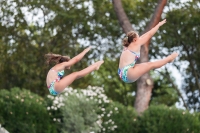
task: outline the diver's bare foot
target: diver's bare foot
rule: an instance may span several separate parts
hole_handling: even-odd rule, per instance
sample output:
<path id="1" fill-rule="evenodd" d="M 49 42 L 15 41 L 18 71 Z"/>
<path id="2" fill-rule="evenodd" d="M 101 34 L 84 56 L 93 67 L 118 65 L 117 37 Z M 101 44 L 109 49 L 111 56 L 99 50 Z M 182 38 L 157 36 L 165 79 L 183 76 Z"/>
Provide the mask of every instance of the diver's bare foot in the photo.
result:
<path id="1" fill-rule="evenodd" d="M 173 62 L 174 60 L 178 55 L 179 54 L 175 52 L 173 53 L 172 54 L 168 56 L 169 59 L 169 63 Z"/>
<path id="2" fill-rule="evenodd" d="M 99 61 L 95 63 L 96 67 L 95 70 L 98 70 L 100 67 L 104 62 L 105 61 Z"/>

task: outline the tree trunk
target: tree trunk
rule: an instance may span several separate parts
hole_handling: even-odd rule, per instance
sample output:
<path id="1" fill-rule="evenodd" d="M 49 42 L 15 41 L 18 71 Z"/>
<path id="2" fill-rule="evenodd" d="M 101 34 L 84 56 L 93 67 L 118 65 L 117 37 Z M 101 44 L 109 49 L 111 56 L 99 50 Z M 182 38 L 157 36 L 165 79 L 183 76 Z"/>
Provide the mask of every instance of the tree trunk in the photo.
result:
<path id="1" fill-rule="evenodd" d="M 134 106 L 136 109 L 138 113 L 140 113 L 146 110 L 148 107 L 151 96 L 152 91 L 153 87 L 153 81 L 151 77 L 149 72 L 140 77 L 137 82 L 137 87 L 136 98 Z M 167 0 L 159 0 L 156 8 L 150 22 L 146 28 L 144 32 L 144 33 L 148 31 L 152 28 L 160 21 L 161 17 L 161 15 L 165 6 L 167 2 Z M 141 47 L 141 54 L 140 63 L 147 62 L 149 61 L 148 55 L 149 53 L 149 49 L 150 39 L 148 42 Z"/>
<path id="2" fill-rule="evenodd" d="M 123 31 L 125 34 L 132 30 L 134 30 L 125 12 L 122 5 L 121 0 L 112 0 L 114 6 L 114 10 L 117 16 L 120 26 L 122 27 Z"/>
<path id="3" fill-rule="evenodd" d="M 148 107 L 151 96 L 152 91 L 153 87 L 153 81 L 151 77 L 149 72 L 139 78 L 137 82 L 137 87 L 136 98 L 134 106 L 136 110 L 139 114 L 146 110 Z M 130 32 L 128 31 L 133 30 L 133 28 L 122 6 L 121 0 L 113 0 L 114 9 L 116 13 L 119 23 L 125 33 Z M 150 21 L 148 25 L 143 33 L 147 32 L 148 31 L 152 28 L 160 21 L 161 15 L 165 6 L 167 2 L 167 0 L 158 0 L 158 4 Z M 148 56 L 149 52 L 149 47 L 150 39 L 148 42 L 141 47 L 141 52 L 140 50 L 141 56 L 139 61 L 140 63 L 144 62 L 148 62 L 149 60 Z"/>

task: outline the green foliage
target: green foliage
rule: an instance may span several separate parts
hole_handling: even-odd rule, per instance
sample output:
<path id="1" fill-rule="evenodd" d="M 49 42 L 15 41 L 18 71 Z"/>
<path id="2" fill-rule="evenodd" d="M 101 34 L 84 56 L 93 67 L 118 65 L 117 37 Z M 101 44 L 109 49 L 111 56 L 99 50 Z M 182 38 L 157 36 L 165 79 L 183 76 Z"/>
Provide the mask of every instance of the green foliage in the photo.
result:
<path id="1" fill-rule="evenodd" d="M 111 130 L 102 130 L 103 133 L 105 132 L 108 133 L 133 133 L 134 130 L 134 133 L 138 130 L 139 123 L 137 123 L 137 116 L 136 112 L 133 107 L 129 106 L 125 106 L 120 103 L 116 102 L 112 101 L 114 102 L 110 102 L 109 106 L 105 109 L 107 113 L 107 114 L 111 113 L 113 114 L 109 117 L 107 117 L 103 118 L 104 121 L 108 121 L 101 126 L 106 127 L 108 127 L 110 123 L 114 123 L 114 128 L 108 128 Z"/>
<path id="2" fill-rule="evenodd" d="M 29 132 L 32 133 L 57 133 L 56 128 L 53 122 L 52 123 L 52 119 L 48 113 L 46 108 L 46 104 L 45 100 L 41 97 L 27 90 L 17 88 L 13 88 L 9 91 L 5 90 L 0 90 L 0 122 L 2 126 L 10 132 L 13 133 L 18 133 L 16 132 L 25 133 Z"/>
<path id="3" fill-rule="evenodd" d="M 156 6 L 158 3 L 158 1 L 156 0 L 150 0 L 147 2 L 148 1 L 136 0 L 135 1 L 129 0 L 122 0 L 123 6 L 124 9 L 129 19 L 129 20 L 133 26 L 133 29 L 137 31 L 141 34 L 142 33 L 149 22 L 150 18 L 151 18 Z"/>
<path id="4" fill-rule="evenodd" d="M 2 14 L 0 16 L 0 49 L 1 58 L 0 63 L 0 73 L 3 75 L 0 80 L 0 88 L 4 88 L 9 89 L 16 86 L 22 88 L 26 88 L 40 95 L 44 95 L 48 93 L 48 91 L 44 82 L 49 68 L 45 65 L 44 54 L 51 52 L 65 55 L 69 55 L 72 57 L 78 54 L 86 45 L 90 45 L 96 47 L 92 52 L 83 59 L 80 63 L 76 64 L 70 72 L 80 70 L 88 66 L 88 63 L 92 63 L 88 59 L 92 61 L 100 55 L 107 52 L 101 50 L 100 46 L 105 46 L 107 47 L 106 51 L 110 50 L 108 45 L 116 45 L 116 38 L 118 38 L 120 34 L 120 30 L 117 25 L 117 20 L 112 18 L 116 17 L 112 9 L 112 3 L 106 0 L 100 1 L 85 1 L 81 0 L 73 1 L 67 0 L 63 1 L 57 0 L 42 1 L 38 0 L 28 1 L 22 1 L 17 0 L 12 2 L 6 1 L 2 1 L 0 2 Z M 91 76 L 87 76 L 85 81 L 83 79 L 84 86 L 88 86 Z M 38 18 L 38 14 L 42 15 L 42 19 L 38 19 L 35 21 L 28 19 L 29 17 Z M 83 86 L 80 82 L 76 82 L 72 87 L 78 88 Z M 106 43 L 102 43 L 102 38 L 106 37 L 111 39 L 105 39 Z M 103 14 L 108 14 L 101 17 L 98 16 Z M 90 8 L 94 8 L 94 12 L 92 12 Z M 114 34 L 115 39 L 112 39 Z M 108 29 L 106 33 L 106 29 Z"/>
<path id="5" fill-rule="evenodd" d="M 175 108 L 171 108 L 164 106 L 152 106 L 147 110 L 146 110 L 142 116 L 138 118 L 138 122 L 140 123 L 140 131 L 137 133 L 159 133 L 161 132 L 166 133 L 170 133 L 174 132 L 175 133 L 185 133 L 190 132 L 195 133 L 199 133 L 200 129 L 199 125 L 200 123 L 199 119 L 198 118 L 198 114 L 192 114 L 188 112 L 183 110 L 179 110 Z"/>
<path id="6" fill-rule="evenodd" d="M 174 107 L 168 107 L 163 105 L 155 106 L 150 106 L 150 108 L 144 112 L 141 116 L 138 116 L 135 111 L 132 107 L 127 107 L 115 102 L 110 103 L 110 107 L 113 106 L 117 109 L 117 113 L 113 111 L 113 115 L 109 118 L 113 121 L 114 121 L 117 128 L 114 131 L 110 130 L 105 132 L 112 133 L 161 133 L 159 132 L 166 133 L 173 133 L 171 132 L 177 133 L 181 132 L 182 133 L 186 133 L 190 132 L 195 133 L 199 133 L 200 129 L 199 125 L 200 123 L 199 114 L 197 113 L 192 113 L 192 114 L 184 110 L 181 110 Z M 109 107 L 105 109 L 110 111 Z"/>
<path id="7" fill-rule="evenodd" d="M 173 65 L 177 67 L 177 71 L 178 69 L 183 79 L 181 89 L 185 92 L 185 96 L 187 96 L 186 101 L 185 101 L 190 110 L 200 111 L 199 105 L 200 99 L 199 100 L 200 80 L 200 69 L 199 71 L 200 65 L 199 59 L 200 53 L 200 37 L 199 39 L 200 31 L 200 22 L 199 13 L 200 15 L 199 1 L 195 1 L 191 2 L 185 2 L 184 4 L 180 4 L 180 2 L 176 2 L 176 8 L 169 10 L 166 15 L 167 23 L 162 27 L 154 41 L 154 49 L 151 54 L 155 56 L 164 56 L 163 51 L 165 51 L 165 53 L 171 53 L 178 50 L 179 54 L 178 61 L 175 61 Z M 175 3 L 170 2 L 170 6 Z"/>
<path id="8" fill-rule="evenodd" d="M 74 90 L 70 88 L 67 88 L 65 92 L 57 97 L 56 97 L 49 96 L 47 97 L 53 101 L 49 108 L 51 113 L 56 118 L 54 119 L 58 122 L 60 126 L 61 132 L 67 133 L 68 132 L 72 133 L 74 132 L 78 133 L 83 132 L 108 132 L 108 133 L 117 131 L 121 132 L 122 131 L 130 131 L 129 126 L 133 120 L 129 118 L 132 117 L 136 115 L 134 111 L 133 113 L 133 108 L 129 107 L 128 110 L 126 107 L 119 103 L 108 100 L 104 93 L 102 89 L 98 87 L 88 87 L 88 89 L 84 90 Z"/>
<path id="9" fill-rule="evenodd" d="M 152 91 L 152 97 L 150 103 L 150 105 L 161 105 L 163 104 L 169 106 L 174 106 L 175 104 L 179 99 L 178 94 L 176 88 L 175 89 L 173 85 L 176 83 L 171 83 L 167 78 L 162 76 L 162 75 L 159 74 L 161 73 L 152 72 L 151 74 L 154 80 L 154 87 Z M 173 82 L 176 80 L 172 80 Z"/>
<path id="10" fill-rule="evenodd" d="M 139 117 L 133 107 L 127 106 L 115 101 L 108 100 L 103 91 L 101 87 L 87 87 L 89 89 L 76 91 L 71 88 L 67 88 L 63 94 L 57 97 L 47 96 L 53 101 L 49 112 L 58 111 L 61 115 L 56 114 L 55 117 L 54 114 L 56 113 L 52 113 L 56 120 L 61 124 L 60 129 L 64 132 L 83 132 L 96 131 L 104 133 L 153 133 L 151 132 L 158 133 L 162 132 L 165 133 L 178 132 L 185 133 L 189 132 L 198 133 L 200 130 L 199 123 L 200 125 L 200 117 L 199 113 L 190 113 L 184 110 L 177 109 L 174 107 L 169 107 L 162 105 L 156 106 L 152 106 L 141 115 Z"/>
<path id="11" fill-rule="evenodd" d="M 2 126 L 10 132 L 16 132 L 25 133 L 29 132 L 38 133 L 54 133 L 61 132 L 65 133 L 69 132 L 71 133 L 84 132 L 88 132 L 92 131 L 96 132 L 117 133 L 153 133 L 160 133 L 161 130 L 163 133 L 178 132 L 185 133 L 189 132 L 198 133 L 200 130 L 199 123 L 200 125 L 200 117 L 199 113 L 190 113 L 184 110 L 180 110 L 173 107 L 161 106 L 151 106 L 140 116 L 138 116 L 133 108 L 129 106 L 125 106 L 120 103 L 108 100 L 106 96 L 103 93 L 101 88 L 96 87 L 90 88 L 91 89 L 85 90 L 81 90 L 79 91 L 68 88 L 65 93 L 58 97 L 48 96 L 48 99 L 44 99 L 37 95 L 30 92 L 26 90 L 17 88 L 13 88 L 9 91 L 5 90 L 0 90 L 0 122 Z"/>
<path id="12" fill-rule="evenodd" d="M 112 2 L 107 0 L 98 1 L 100 0 L 86 1 L 81 0 L 71 1 L 67 0 L 63 1 L 57 0 L 41 1 L 37 0 L 29 1 L 22 1 L 17 0 L 12 2 L 2 1 L 0 4 L 2 5 L 0 8 L 3 13 L 0 16 L 0 21 L 1 25 L 0 34 L 1 51 L 0 72 L 3 76 L 0 80 L 0 88 L 4 88 L 8 89 L 17 86 L 21 88 L 26 88 L 40 95 L 49 94 L 44 83 L 47 73 L 49 68 L 45 66 L 44 53 L 51 52 L 70 55 L 72 57 L 80 52 L 86 44 L 94 47 L 94 49 L 79 63 L 74 66 L 70 72 L 80 70 L 86 67 L 93 60 L 102 56 L 112 58 L 118 58 L 120 54 L 118 54 L 122 47 L 120 37 L 122 33 L 112 6 Z M 89 76 L 76 82 L 71 86 L 74 88 L 82 88 L 90 85 L 92 76 Z M 132 10 L 139 6 L 134 5 L 139 2 L 134 3 L 130 1 L 124 1 L 127 10 Z M 44 19 L 33 21 L 27 18 L 27 13 L 32 14 L 35 18 L 40 12 Z M 132 17 L 133 12 L 130 12 L 131 20 L 136 23 L 136 17 Z M 12 18 L 14 21 L 9 21 L 5 18 Z M 97 85 L 96 80 L 92 83 Z M 27 11 L 24 10 L 26 6 Z M 137 14 L 141 14 L 138 11 Z M 28 82 L 32 84 L 27 84 Z"/>
<path id="13" fill-rule="evenodd" d="M 64 105 L 61 109 L 61 112 L 63 116 L 63 121 L 62 132 L 65 133 L 70 133 L 93 132 L 91 131 L 96 132 L 101 129 L 100 128 L 97 124 L 96 122 L 98 118 L 96 113 L 95 110 L 96 108 L 97 110 L 97 105 L 94 101 L 90 100 L 87 100 L 87 97 L 83 95 L 76 96 L 76 94 L 64 98 L 64 102 L 63 102 L 65 106 Z"/>
<path id="14" fill-rule="evenodd" d="M 48 108 L 49 112 L 55 116 L 55 119 L 63 132 L 77 132 L 84 131 L 84 132 L 105 130 L 106 131 L 110 131 L 116 128 L 113 121 L 109 118 L 113 115 L 112 111 L 113 112 L 117 113 L 114 108 L 110 106 L 110 101 L 104 93 L 104 90 L 100 87 L 94 87 L 88 86 L 88 88 L 87 89 L 75 90 L 71 88 L 66 88 L 65 92 L 60 95 L 56 97 L 55 97 L 48 95 L 48 98 L 52 100 L 53 101 Z M 109 110 L 105 109 L 109 107 Z M 105 123 L 109 123 L 110 124 L 105 124 Z"/>

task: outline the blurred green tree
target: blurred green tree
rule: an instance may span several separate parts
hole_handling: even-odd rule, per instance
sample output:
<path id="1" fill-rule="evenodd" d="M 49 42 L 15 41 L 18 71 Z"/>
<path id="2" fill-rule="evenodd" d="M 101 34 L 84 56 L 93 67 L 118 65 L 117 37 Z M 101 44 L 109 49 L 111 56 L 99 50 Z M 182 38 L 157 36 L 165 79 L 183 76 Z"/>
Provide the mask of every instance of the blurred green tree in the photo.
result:
<path id="1" fill-rule="evenodd" d="M 72 69 L 67 73 L 79 70 L 84 68 L 96 60 L 103 59 L 106 61 L 100 70 L 74 82 L 71 86 L 74 88 L 85 88 L 89 85 L 97 85 L 105 87 L 106 93 L 109 97 L 126 105 L 132 105 L 135 100 L 136 88 L 136 84 L 125 84 L 120 81 L 117 74 L 118 62 L 118 58 L 122 49 L 121 40 L 123 37 L 123 33 L 118 24 L 117 17 L 114 11 L 113 6 L 111 1 L 103 0 L 102 1 L 96 0 L 91 1 L 87 0 L 65 1 L 57 0 L 41 1 L 39 0 L 25 1 L 16 0 L 11 2 L 7 1 L 0 1 L 0 9 L 2 13 L 0 15 L 0 53 L 1 57 L 0 64 L 0 72 L 2 76 L 0 78 L 0 89 L 6 88 L 7 89 L 17 86 L 21 88 L 26 88 L 38 94 L 43 96 L 49 93 L 45 83 L 46 74 L 51 66 L 46 66 L 44 58 L 44 54 L 50 52 L 64 54 L 73 57 L 89 45 L 93 47 L 90 53 L 86 55 L 84 59 L 79 63 L 72 67 Z M 188 56 L 182 55 L 181 61 L 186 61 L 192 58 L 194 62 L 198 62 L 198 40 L 199 28 L 197 15 L 199 11 L 197 2 L 186 2 L 186 7 L 181 9 L 176 10 L 169 5 L 178 4 L 181 2 L 171 1 L 165 7 L 171 9 L 164 12 L 163 16 L 169 17 L 169 23 L 165 25 L 167 33 L 174 33 L 169 36 L 163 29 L 152 41 L 152 45 L 150 45 L 149 58 L 163 56 L 163 52 L 159 48 L 165 48 L 170 52 L 170 48 L 177 45 L 176 41 L 180 39 L 174 39 L 175 33 L 179 31 L 178 28 L 183 28 L 181 35 L 185 40 L 187 35 L 191 36 L 192 40 L 196 39 L 196 43 L 188 45 L 185 49 L 196 49 L 196 54 Z M 142 1 L 123 0 L 122 3 L 125 11 L 130 21 L 139 33 L 145 30 L 145 26 L 148 22 L 157 4 L 157 0 L 151 0 L 150 2 Z M 183 86 L 188 94 L 188 98 L 193 97 L 188 101 L 188 105 L 192 104 L 190 108 L 198 108 L 198 89 L 194 89 L 199 83 L 197 82 L 199 78 L 198 63 L 193 64 L 182 77 L 186 77 L 186 84 Z M 162 87 L 174 84 L 174 80 L 170 83 L 165 79 L 159 81 Z M 182 17 L 187 17 L 192 13 L 190 21 L 185 18 L 185 21 L 181 22 L 184 26 L 181 25 L 177 26 Z M 166 78 L 169 72 L 165 72 L 161 77 Z M 188 30 L 196 27 L 196 30 Z M 171 104 L 175 102 L 172 99 Z M 189 78 L 186 74 L 191 75 Z M 171 23 L 170 19 L 174 19 Z M 187 29 L 184 28 L 187 24 Z M 181 14 L 182 11 L 186 13 Z M 175 26 L 177 29 L 173 30 Z M 167 45 L 163 47 L 166 42 Z M 152 96 L 159 96 L 153 94 Z M 192 103 L 193 99 L 196 101 Z M 189 94 L 195 94 L 195 96 Z M 189 34 L 191 32 L 194 34 Z M 173 86 L 172 88 L 177 88 Z"/>
<path id="2" fill-rule="evenodd" d="M 45 65 L 44 54 L 48 52 L 52 52 L 60 54 L 65 54 L 73 57 L 81 51 L 87 46 L 92 45 L 95 49 L 79 63 L 75 65 L 73 70 L 69 71 L 70 72 L 82 69 L 103 55 L 107 49 L 102 50 L 102 45 L 110 47 L 106 43 L 102 43 L 102 38 L 109 36 L 113 36 L 112 33 L 119 35 L 117 25 L 114 29 L 110 28 L 115 26 L 117 22 L 114 18 L 110 25 L 106 25 L 110 16 L 105 16 L 104 20 L 97 15 L 101 12 L 96 13 L 96 9 L 93 11 L 91 7 L 99 9 L 98 1 L 81 1 L 83 0 L 75 1 L 61 1 L 57 0 L 43 1 L 36 0 L 32 1 L 26 1 L 22 2 L 17 0 L 12 2 L 6 1 L 1 1 L 1 5 L 0 9 L 2 12 L 0 21 L 1 25 L 0 30 L 1 51 L 0 71 L 2 75 L 0 82 L 0 88 L 6 88 L 8 89 L 17 86 L 30 89 L 33 92 L 43 95 L 48 93 L 45 83 L 46 74 L 49 68 Z M 101 10 L 103 14 L 112 12 L 112 4 L 106 0 L 101 3 Z M 78 81 L 71 86 L 75 87 L 79 87 L 84 81 L 85 85 L 80 88 L 89 86 L 91 77 L 90 75 L 81 81 L 83 82 Z M 104 32 L 106 29 L 113 29 L 109 34 Z M 112 41 L 105 39 L 105 41 L 114 44 Z M 38 18 L 37 21 L 33 19 Z"/>
<path id="3" fill-rule="evenodd" d="M 200 98 L 199 100 L 200 92 L 200 69 L 199 71 L 200 65 L 199 59 L 200 53 L 200 20 L 199 16 L 200 10 L 199 1 L 194 1 L 190 2 L 187 2 L 183 4 L 181 4 L 178 2 L 174 3 L 177 5 L 177 9 L 170 9 L 166 15 L 167 21 L 168 19 L 168 24 L 163 28 L 163 32 L 160 32 L 158 37 L 156 38 L 155 39 L 154 44 L 156 43 L 160 45 L 154 45 L 158 52 L 152 51 L 153 56 L 154 55 L 164 55 L 162 54 L 161 53 L 161 49 L 165 49 L 165 51 L 170 53 L 173 51 L 178 51 L 179 53 L 179 62 L 175 62 L 174 64 L 181 75 L 182 77 L 182 82 L 181 91 L 182 89 L 185 95 L 183 99 L 185 102 L 187 108 L 191 110 L 200 111 L 200 104 L 199 106 Z"/>

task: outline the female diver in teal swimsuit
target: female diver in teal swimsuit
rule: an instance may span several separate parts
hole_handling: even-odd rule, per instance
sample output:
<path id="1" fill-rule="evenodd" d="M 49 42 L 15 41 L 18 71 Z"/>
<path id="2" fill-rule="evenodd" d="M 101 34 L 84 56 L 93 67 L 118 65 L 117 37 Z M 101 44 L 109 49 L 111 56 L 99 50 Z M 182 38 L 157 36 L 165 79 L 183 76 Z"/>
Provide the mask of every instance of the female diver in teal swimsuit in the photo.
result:
<path id="1" fill-rule="evenodd" d="M 49 90 L 50 94 L 54 95 L 58 95 L 60 93 L 75 80 L 85 76 L 95 70 L 98 70 L 101 65 L 104 61 L 99 61 L 95 63 L 80 71 L 74 72 L 64 77 L 64 70 L 66 69 L 70 69 L 70 67 L 81 60 L 84 56 L 90 49 L 90 47 L 87 48 L 79 54 L 73 58 L 71 59 L 67 56 L 63 56 L 56 54 L 47 54 L 45 55 L 48 64 L 51 62 L 55 62 L 56 64 L 55 66 L 50 69 L 47 75 L 46 79 L 46 83 Z"/>
<path id="2" fill-rule="evenodd" d="M 166 23 L 166 19 L 157 24 L 156 26 L 146 33 L 141 36 L 139 36 L 136 32 L 132 31 L 129 32 L 123 40 L 123 46 L 125 47 L 121 54 L 119 64 L 118 74 L 121 79 L 126 83 L 130 83 L 134 82 L 144 74 L 149 71 L 153 69 L 159 68 L 168 63 L 173 61 L 178 55 L 178 53 L 173 53 L 165 58 L 164 59 L 152 62 L 147 62 L 139 64 L 136 64 L 136 61 L 139 59 L 140 55 L 140 49 L 143 44 L 144 44 L 156 33 L 160 26 L 161 26 Z"/>

